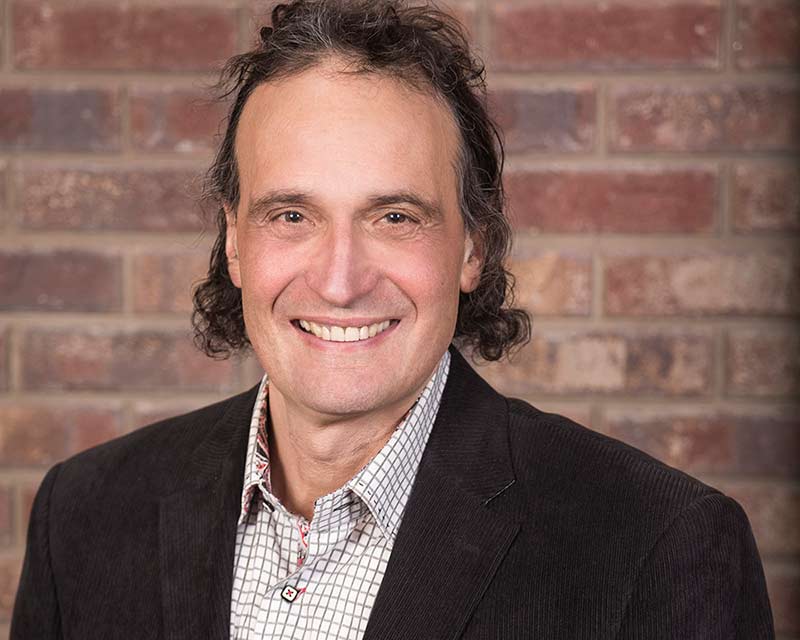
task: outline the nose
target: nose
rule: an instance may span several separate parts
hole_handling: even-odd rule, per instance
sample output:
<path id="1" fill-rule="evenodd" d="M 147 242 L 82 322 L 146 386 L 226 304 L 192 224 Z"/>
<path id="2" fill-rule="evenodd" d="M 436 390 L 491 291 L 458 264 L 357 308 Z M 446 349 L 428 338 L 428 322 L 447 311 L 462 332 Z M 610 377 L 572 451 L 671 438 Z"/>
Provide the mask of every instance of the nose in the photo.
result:
<path id="1" fill-rule="evenodd" d="M 356 225 L 347 223 L 331 226 L 321 239 L 306 271 L 306 283 L 323 300 L 332 306 L 346 308 L 354 306 L 356 302 L 374 288 L 377 275 L 376 263 L 371 255 L 368 239 L 358 232 Z"/>

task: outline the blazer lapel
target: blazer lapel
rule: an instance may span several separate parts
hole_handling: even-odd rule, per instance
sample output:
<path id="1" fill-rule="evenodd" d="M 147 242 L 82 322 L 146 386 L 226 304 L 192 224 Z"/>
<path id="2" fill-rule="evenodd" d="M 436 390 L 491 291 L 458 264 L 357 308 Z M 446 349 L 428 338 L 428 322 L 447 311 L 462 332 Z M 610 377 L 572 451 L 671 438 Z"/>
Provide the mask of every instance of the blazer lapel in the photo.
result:
<path id="1" fill-rule="evenodd" d="M 174 640 L 205 638 L 228 639 L 236 526 L 240 507 L 240 499 L 250 418 L 258 387 L 234 399 L 228 411 L 191 456 L 190 461 L 179 473 L 183 487 L 161 499 L 159 517 L 159 553 L 161 572 L 162 600 L 165 639 Z"/>
<path id="2" fill-rule="evenodd" d="M 519 530 L 519 523 L 491 510 L 491 502 L 514 483 L 508 447 L 506 401 L 487 385 L 455 350 L 451 350 L 451 367 L 442 401 L 370 619 L 364 640 L 384 640 L 412 638 L 458 638 Z"/>

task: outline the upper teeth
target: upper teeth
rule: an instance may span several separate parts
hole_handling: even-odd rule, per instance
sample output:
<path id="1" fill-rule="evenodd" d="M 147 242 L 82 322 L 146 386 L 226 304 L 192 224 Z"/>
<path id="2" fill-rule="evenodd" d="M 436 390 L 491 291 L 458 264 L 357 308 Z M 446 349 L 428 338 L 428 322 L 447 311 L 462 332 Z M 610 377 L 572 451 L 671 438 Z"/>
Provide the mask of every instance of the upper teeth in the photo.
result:
<path id="1" fill-rule="evenodd" d="M 299 319 L 299 323 L 302 328 L 312 333 L 319 338 L 327 341 L 344 342 L 350 342 L 368 339 L 387 329 L 391 325 L 389 320 L 374 324 L 357 327 L 346 327 L 331 325 L 323 325 Z"/>

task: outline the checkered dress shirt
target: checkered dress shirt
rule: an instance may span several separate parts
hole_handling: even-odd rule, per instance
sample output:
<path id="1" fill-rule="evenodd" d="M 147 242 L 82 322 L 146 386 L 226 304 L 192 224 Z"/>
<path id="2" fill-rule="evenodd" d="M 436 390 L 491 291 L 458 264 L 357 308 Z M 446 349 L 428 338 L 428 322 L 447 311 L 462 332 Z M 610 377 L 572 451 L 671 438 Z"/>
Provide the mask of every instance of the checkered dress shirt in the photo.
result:
<path id="1" fill-rule="evenodd" d="M 268 386 L 266 375 L 260 387 L 252 416 L 236 542 L 230 632 L 233 640 L 251 640 L 267 638 L 339 639 L 350 640 L 362 637 L 387 564 L 419 464 L 439 407 L 450 364 L 450 354 L 446 351 L 421 395 L 385 445 L 367 465 L 342 487 L 316 501 L 311 522 L 287 511 L 271 492 L 269 459 L 267 442 Z"/>

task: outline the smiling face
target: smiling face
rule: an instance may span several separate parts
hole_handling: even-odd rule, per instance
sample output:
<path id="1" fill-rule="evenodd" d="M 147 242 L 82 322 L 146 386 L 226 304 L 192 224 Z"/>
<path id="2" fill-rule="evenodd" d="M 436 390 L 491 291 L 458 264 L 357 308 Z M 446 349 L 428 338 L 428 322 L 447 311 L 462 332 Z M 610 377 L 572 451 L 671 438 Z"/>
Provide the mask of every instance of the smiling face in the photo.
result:
<path id="1" fill-rule="evenodd" d="M 287 78 L 260 85 L 247 100 L 237 131 L 236 154 L 240 177 L 240 200 L 237 210 L 228 214 L 227 250 L 231 279 L 241 290 L 247 336 L 270 379 L 271 390 L 296 409 L 331 418 L 404 410 L 416 399 L 450 342 L 454 332 L 460 291 L 471 291 L 477 285 L 481 265 L 460 217 L 455 162 L 458 151 L 458 131 L 449 110 L 437 100 L 384 75 L 342 74 L 332 62 Z"/>

